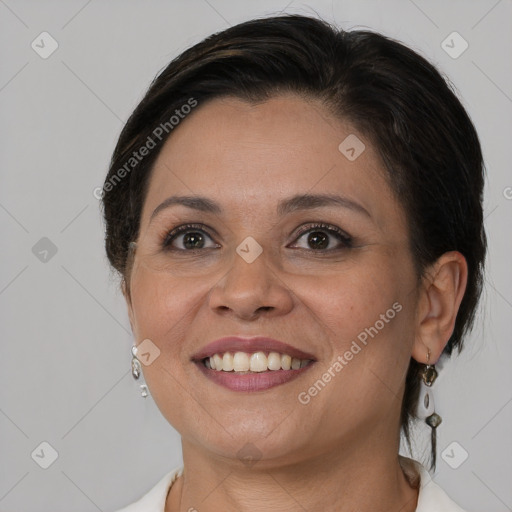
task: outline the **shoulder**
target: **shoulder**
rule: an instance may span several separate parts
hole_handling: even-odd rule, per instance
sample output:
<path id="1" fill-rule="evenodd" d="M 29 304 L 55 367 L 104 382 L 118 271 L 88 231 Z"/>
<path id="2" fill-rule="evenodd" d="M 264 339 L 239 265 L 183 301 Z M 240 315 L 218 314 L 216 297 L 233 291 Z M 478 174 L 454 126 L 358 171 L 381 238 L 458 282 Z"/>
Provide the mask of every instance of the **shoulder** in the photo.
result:
<path id="1" fill-rule="evenodd" d="M 425 467 L 417 461 L 406 457 L 399 456 L 401 466 L 409 479 L 416 482 L 419 487 L 419 492 L 416 512 L 467 512 L 453 501 L 443 489 L 436 483 L 432 479 L 429 473 Z"/>
<path id="2" fill-rule="evenodd" d="M 153 487 L 137 501 L 114 512 L 164 512 L 166 498 L 170 488 L 174 482 L 183 472 L 183 467 L 179 467 L 169 472 L 162 477 L 154 487 Z"/>

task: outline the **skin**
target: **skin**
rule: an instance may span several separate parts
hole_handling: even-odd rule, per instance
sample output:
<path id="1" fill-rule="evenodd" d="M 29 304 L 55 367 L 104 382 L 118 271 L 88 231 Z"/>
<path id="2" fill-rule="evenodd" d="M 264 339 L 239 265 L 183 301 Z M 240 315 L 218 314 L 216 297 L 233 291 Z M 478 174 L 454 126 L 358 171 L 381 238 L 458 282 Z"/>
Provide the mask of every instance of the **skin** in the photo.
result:
<path id="1" fill-rule="evenodd" d="M 467 264 L 459 252 L 446 253 L 418 280 L 411 257 L 405 214 L 386 181 L 382 163 L 375 149 L 347 123 L 333 117 L 319 102 L 285 94 L 255 105 L 233 98 L 216 99 L 196 108 L 175 130 L 165 144 L 155 164 L 144 205 L 132 272 L 123 287 L 136 344 L 149 337 L 161 352 L 149 366 L 143 366 L 144 377 L 163 416 L 181 433 L 185 472 L 170 489 L 165 511 L 296 511 L 415 511 L 418 491 L 409 485 L 398 462 L 400 410 L 409 358 L 425 363 L 430 349 L 430 363 L 436 363 L 451 334 L 467 281 Z M 302 377 L 265 391 L 240 393 L 223 388 L 203 376 L 190 357 L 209 342 L 229 335 L 274 337 L 315 355 L 317 362 Z M 296 398 L 313 385 L 364 330 L 376 322 L 396 301 L 403 307 L 306 406 Z M 323 206 L 277 216 L 276 203 L 295 194 L 335 193 L 361 204 L 370 215 L 339 206 Z M 183 245 L 183 234 L 174 240 L 175 252 L 162 250 L 162 241 L 169 230 L 186 223 L 197 223 L 216 231 L 203 232 L 205 246 L 194 254 Z M 177 204 L 161 211 L 150 221 L 153 210 L 171 195 L 202 195 L 220 204 L 223 214 L 204 213 Z M 308 241 L 308 233 L 297 236 L 299 226 L 319 222 L 338 227 L 354 239 L 348 248 L 323 229 L 314 228 L 329 238 L 329 248 L 319 249 Z M 337 148 L 349 134 L 357 134 L 367 147 L 355 161 L 349 161 Z M 256 239 L 264 252 L 249 264 L 234 251 L 248 235 Z M 253 465 L 242 462 L 238 452 L 252 442 L 260 458 Z"/>

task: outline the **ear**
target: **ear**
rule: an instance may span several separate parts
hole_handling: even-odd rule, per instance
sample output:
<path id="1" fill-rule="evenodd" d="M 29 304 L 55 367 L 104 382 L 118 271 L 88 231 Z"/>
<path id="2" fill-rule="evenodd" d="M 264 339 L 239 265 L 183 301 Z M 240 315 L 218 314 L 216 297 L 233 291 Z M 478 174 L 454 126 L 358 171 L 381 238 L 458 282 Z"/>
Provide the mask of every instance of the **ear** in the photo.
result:
<path id="1" fill-rule="evenodd" d="M 125 278 L 123 278 L 121 284 L 121 288 L 122 292 L 127 304 L 128 314 L 132 333 L 135 333 L 134 328 L 134 318 L 132 305 L 130 291 Z"/>
<path id="2" fill-rule="evenodd" d="M 435 364 L 441 355 L 454 330 L 456 317 L 466 288 L 468 271 L 466 259 L 459 251 L 452 251 L 443 254 L 437 261 L 428 268 L 423 278 L 418 300 L 416 322 L 416 335 L 411 356 L 420 363 L 426 363 L 428 350 L 430 349 L 431 355 L 428 363 Z"/>

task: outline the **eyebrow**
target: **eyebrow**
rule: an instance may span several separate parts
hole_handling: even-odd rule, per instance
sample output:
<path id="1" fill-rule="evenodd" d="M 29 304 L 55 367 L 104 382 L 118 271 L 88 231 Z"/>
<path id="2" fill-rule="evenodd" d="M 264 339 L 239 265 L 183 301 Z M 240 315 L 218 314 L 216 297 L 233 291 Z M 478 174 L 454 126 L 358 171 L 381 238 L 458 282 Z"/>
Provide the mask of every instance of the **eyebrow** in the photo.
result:
<path id="1" fill-rule="evenodd" d="M 303 210 L 333 206 L 346 208 L 371 218 L 370 213 L 360 204 L 352 200 L 342 196 L 333 194 L 301 194 L 279 201 L 277 208 L 277 215 L 282 216 L 298 210 Z M 175 205 L 181 205 L 191 209 L 214 214 L 223 214 L 222 208 L 219 204 L 204 196 L 171 196 L 158 205 L 151 215 L 150 222 L 161 211 Z"/>

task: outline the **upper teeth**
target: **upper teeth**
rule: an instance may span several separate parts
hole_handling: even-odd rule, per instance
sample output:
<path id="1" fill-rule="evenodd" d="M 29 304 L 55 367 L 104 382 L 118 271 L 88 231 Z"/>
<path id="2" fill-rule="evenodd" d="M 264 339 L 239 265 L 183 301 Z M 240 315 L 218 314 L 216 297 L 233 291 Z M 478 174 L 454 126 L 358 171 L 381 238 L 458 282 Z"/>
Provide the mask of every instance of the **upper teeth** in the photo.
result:
<path id="1" fill-rule="evenodd" d="M 217 354 L 204 360 L 205 367 L 216 370 L 242 372 L 250 371 L 255 372 L 263 372 L 269 370 L 295 370 L 305 367 L 311 360 L 307 359 L 303 360 L 284 354 L 280 354 L 276 352 L 270 352 L 268 355 L 261 351 L 250 354 L 243 352 Z"/>

